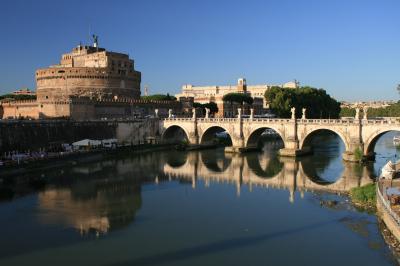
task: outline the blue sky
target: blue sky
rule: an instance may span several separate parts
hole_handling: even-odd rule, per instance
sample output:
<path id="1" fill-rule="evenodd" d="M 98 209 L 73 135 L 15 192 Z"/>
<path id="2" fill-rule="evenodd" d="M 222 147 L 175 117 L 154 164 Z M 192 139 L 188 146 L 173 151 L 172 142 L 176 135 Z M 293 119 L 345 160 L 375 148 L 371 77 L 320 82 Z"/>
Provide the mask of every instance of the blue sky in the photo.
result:
<path id="1" fill-rule="evenodd" d="M 400 0 L 276 0 L 252 1 L 218 0 L 118 1 L 79 1 L 1 0 L 0 8 L 0 94 L 22 87 L 35 88 L 34 73 L 35 69 L 58 63 L 62 53 L 68 52 L 81 41 L 85 43 L 89 42 L 89 29 L 99 35 L 100 46 L 113 51 L 125 52 L 134 58 L 137 70 L 142 71 L 142 86 L 148 85 L 151 93 L 178 93 L 183 84 L 208 85 L 235 84 L 238 77 L 246 77 L 249 84 L 278 84 L 295 79 L 299 80 L 301 84 L 324 88 L 338 100 L 374 100 L 386 99 L 399 100 L 396 86 L 400 81 Z"/>

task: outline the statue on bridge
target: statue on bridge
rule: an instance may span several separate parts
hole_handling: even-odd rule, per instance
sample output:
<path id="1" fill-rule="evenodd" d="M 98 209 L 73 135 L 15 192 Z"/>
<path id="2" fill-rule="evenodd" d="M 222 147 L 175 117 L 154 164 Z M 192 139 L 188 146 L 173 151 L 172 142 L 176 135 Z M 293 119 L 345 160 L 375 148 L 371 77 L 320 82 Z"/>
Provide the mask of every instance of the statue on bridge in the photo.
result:
<path id="1" fill-rule="evenodd" d="M 291 109 L 291 119 L 295 119 L 295 109 L 297 108 L 293 107 Z"/>
<path id="2" fill-rule="evenodd" d="M 302 119 L 305 120 L 306 118 L 306 108 L 302 108 Z"/>
<path id="3" fill-rule="evenodd" d="M 360 118 L 360 113 L 359 115 L 360 111 L 360 108 L 356 108 L 355 111 L 356 111 L 355 116 L 355 120 L 359 120 Z"/>
<path id="4" fill-rule="evenodd" d="M 366 120 L 368 119 L 367 116 L 368 107 L 366 106 L 364 106 L 363 109 L 363 119 Z"/>
<path id="5" fill-rule="evenodd" d="M 209 119 L 207 118 L 209 118 L 210 110 L 209 108 L 205 108 L 206 113 L 205 118 Z"/>

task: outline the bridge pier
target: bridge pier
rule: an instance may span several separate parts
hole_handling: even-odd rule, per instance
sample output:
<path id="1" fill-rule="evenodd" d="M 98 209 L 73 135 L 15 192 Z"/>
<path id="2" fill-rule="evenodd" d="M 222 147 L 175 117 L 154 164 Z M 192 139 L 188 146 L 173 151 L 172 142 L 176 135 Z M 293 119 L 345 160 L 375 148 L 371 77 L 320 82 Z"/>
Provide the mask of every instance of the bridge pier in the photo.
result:
<path id="1" fill-rule="evenodd" d="M 365 159 L 364 152 L 364 144 L 362 140 L 361 131 L 361 123 L 359 122 L 357 126 L 358 128 L 358 134 L 354 136 L 350 135 L 350 139 L 347 150 L 343 153 L 342 157 L 344 161 L 351 162 L 359 162 Z"/>
<path id="2" fill-rule="evenodd" d="M 297 120 L 295 117 L 295 110 L 296 109 L 292 108 L 292 117 L 290 121 L 287 126 L 286 135 L 284 142 L 285 147 L 284 148 L 279 150 L 279 155 L 285 157 L 294 157 L 303 156 L 311 153 L 311 149 L 307 148 L 305 148 L 301 149 L 299 144 L 298 133 L 298 125 Z"/>

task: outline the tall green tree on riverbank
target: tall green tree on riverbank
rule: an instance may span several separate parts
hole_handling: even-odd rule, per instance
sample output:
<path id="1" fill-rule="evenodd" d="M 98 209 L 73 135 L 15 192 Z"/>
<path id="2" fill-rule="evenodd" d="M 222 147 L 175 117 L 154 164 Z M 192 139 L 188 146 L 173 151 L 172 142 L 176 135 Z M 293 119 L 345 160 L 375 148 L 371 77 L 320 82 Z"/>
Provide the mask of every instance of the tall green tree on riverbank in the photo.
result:
<path id="1" fill-rule="evenodd" d="M 265 93 L 265 98 L 273 112 L 279 117 L 288 118 L 292 115 L 290 111 L 291 107 L 296 107 L 296 117 L 301 117 L 302 112 L 302 108 L 307 108 L 306 114 L 307 118 L 338 118 L 340 111 L 340 103 L 333 98 L 322 89 L 318 89 L 307 86 L 295 89 L 291 88 L 283 88 L 276 86 L 269 88 Z"/>

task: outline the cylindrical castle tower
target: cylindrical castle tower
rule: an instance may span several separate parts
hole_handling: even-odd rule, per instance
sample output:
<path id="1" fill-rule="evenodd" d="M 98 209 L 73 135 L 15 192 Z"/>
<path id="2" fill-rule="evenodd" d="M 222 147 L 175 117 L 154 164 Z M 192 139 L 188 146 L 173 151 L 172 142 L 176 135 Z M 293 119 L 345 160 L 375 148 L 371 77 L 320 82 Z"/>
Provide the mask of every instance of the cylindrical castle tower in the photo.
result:
<path id="1" fill-rule="evenodd" d="M 95 99 L 101 99 L 105 98 L 120 99 L 126 98 L 131 99 L 136 99 L 140 98 L 140 91 L 141 73 L 134 69 L 134 61 L 130 59 L 128 55 L 124 54 L 106 51 L 105 49 L 91 46 L 83 46 L 79 45 L 70 53 L 63 55 L 60 64 L 36 71 L 37 94 L 38 102 L 53 102 L 66 101 L 70 96 L 87 97 Z"/>

